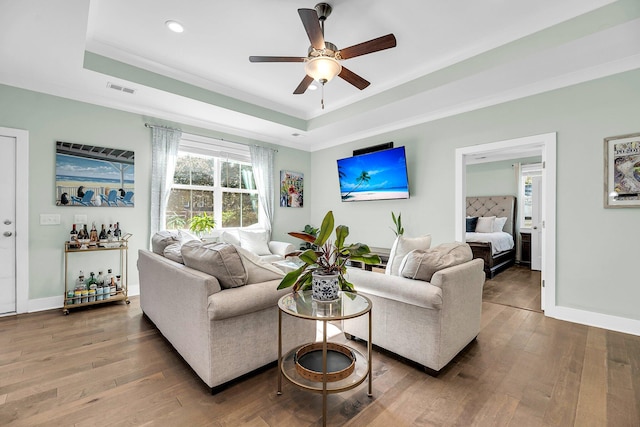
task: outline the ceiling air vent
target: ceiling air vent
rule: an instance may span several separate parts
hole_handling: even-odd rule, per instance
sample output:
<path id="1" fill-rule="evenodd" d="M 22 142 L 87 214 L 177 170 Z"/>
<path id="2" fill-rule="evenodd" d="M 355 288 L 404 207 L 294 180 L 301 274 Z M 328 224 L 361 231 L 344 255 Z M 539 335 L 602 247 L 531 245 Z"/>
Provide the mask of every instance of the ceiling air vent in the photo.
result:
<path id="1" fill-rule="evenodd" d="M 122 86 L 117 84 L 112 83 L 108 82 L 107 87 L 115 90 L 131 94 L 133 94 L 135 93 L 135 89 L 130 88 Z"/>

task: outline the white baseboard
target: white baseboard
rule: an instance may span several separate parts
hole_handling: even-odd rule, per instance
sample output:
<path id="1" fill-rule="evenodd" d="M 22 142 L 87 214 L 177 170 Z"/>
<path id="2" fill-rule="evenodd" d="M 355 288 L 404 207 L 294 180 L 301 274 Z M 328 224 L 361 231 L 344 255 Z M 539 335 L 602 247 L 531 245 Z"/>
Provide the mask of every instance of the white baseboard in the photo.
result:
<path id="1" fill-rule="evenodd" d="M 556 306 L 551 310 L 546 310 L 545 315 L 557 319 L 585 325 L 601 328 L 624 333 L 640 336 L 640 320 L 631 319 L 583 310 L 560 306 Z"/>
<path id="2" fill-rule="evenodd" d="M 35 299 L 30 299 L 28 302 L 27 312 L 31 313 L 32 312 L 42 311 L 54 309 L 61 309 L 64 304 L 64 300 L 63 296 L 54 296 L 56 297 L 51 297 Z"/>

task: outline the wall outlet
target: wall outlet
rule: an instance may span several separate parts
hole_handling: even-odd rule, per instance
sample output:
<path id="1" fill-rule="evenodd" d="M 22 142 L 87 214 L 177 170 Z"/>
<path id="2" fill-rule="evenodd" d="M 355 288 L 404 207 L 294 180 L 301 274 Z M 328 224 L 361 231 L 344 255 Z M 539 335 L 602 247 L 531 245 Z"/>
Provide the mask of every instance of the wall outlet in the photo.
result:
<path id="1" fill-rule="evenodd" d="M 40 225 L 60 225 L 60 215 L 58 214 L 40 214 Z"/>
<path id="2" fill-rule="evenodd" d="M 83 215 L 77 214 L 75 215 L 74 216 L 74 223 L 77 224 L 87 224 L 87 215 Z"/>

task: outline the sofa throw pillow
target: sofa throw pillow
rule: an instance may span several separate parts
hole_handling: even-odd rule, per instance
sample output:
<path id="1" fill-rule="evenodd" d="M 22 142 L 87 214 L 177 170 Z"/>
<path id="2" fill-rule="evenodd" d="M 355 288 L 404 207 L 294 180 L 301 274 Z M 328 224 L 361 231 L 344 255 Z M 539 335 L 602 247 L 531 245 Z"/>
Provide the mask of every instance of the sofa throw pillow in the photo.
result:
<path id="1" fill-rule="evenodd" d="M 507 220 L 507 217 L 496 217 L 494 221 L 493 228 L 493 232 L 502 232 Z"/>
<path id="2" fill-rule="evenodd" d="M 401 235 L 397 237 L 392 246 L 387 265 L 385 269 L 385 274 L 397 276 L 399 275 L 399 267 L 405 255 L 415 249 L 425 250 L 429 248 L 431 243 L 431 235 L 413 238 L 405 237 Z"/>
<path id="3" fill-rule="evenodd" d="M 268 231 L 259 232 L 255 232 L 243 230 L 239 230 L 240 242 L 240 246 L 245 249 L 257 255 L 271 255 L 268 245 Z"/>
<path id="4" fill-rule="evenodd" d="M 260 283 L 272 280 L 281 279 L 284 277 L 284 273 L 277 267 L 267 262 L 263 261 L 260 257 L 249 251 L 241 247 L 235 247 L 240 256 L 248 276 L 247 283 L 248 285 L 258 283 Z"/>
<path id="5" fill-rule="evenodd" d="M 402 268 L 400 275 L 407 278 L 429 282 L 434 274 L 440 270 L 470 261 L 473 257 L 471 249 L 467 243 L 454 242 L 443 244 L 427 250 L 414 250 L 407 254 L 402 264 Z"/>
<path id="6" fill-rule="evenodd" d="M 166 246 L 163 252 L 164 257 L 180 264 L 184 264 L 184 261 L 182 257 L 181 250 L 182 245 L 179 241 Z"/>
<path id="7" fill-rule="evenodd" d="M 234 246 L 226 243 L 203 243 L 196 241 L 189 241 L 182 245 L 181 251 L 182 257 L 186 266 L 203 272 L 211 275 L 217 278 L 222 288 L 225 289 L 242 286 L 247 283 L 248 276 L 239 254 Z"/>
<path id="8" fill-rule="evenodd" d="M 478 220 L 476 227 L 475 232 L 480 233 L 488 233 L 493 232 L 494 222 L 496 217 L 494 216 L 490 216 L 488 217 L 479 217 Z"/>
<path id="9" fill-rule="evenodd" d="M 478 217 L 467 217 L 466 220 L 466 232 L 475 232 L 478 220 Z"/>
<path id="10" fill-rule="evenodd" d="M 176 230 L 163 230 L 156 233 L 152 236 L 152 251 L 159 255 L 164 255 L 164 249 L 169 245 L 180 241 L 180 232 Z"/>
<path id="11" fill-rule="evenodd" d="M 220 238 L 222 242 L 231 244 L 236 246 L 240 246 L 240 240 L 237 231 L 233 232 L 229 231 L 223 231 L 221 235 L 220 234 Z"/>

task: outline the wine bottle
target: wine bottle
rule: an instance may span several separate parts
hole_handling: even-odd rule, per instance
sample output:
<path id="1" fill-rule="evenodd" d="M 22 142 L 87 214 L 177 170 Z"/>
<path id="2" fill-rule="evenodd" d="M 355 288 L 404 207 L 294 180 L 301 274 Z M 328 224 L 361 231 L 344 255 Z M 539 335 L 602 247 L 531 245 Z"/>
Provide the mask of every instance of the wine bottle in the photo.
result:
<path id="1" fill-rule="evenodd" d="M 110 241 L 114 240 L 113 239 L 113 233 L 112 224 L 109 224 L 109 227 L 107 231 L 107 239 Z"/>
<path id="2" fill-rule="evenodd" d="M 114 236 L 116 240 L 119 240 L 121 236 L 121 231 L 119 227 L 119 222 L 116 222 L 115 228 L 114 231 Z"/>
<path id="3" fill-rule="evenodd" d="M 105 226 L 103 223 L 102 226 L 101 231 L 99 235 L 99 240 L 105 240 L 107 239 L 107 235 L 106 231 Z"/>
<path id="4" fill-rule="evenodd" d="M 98 239 L 98 233 L 94 222 L 93 221 L 91 230 L 89 236 L 89 237 L 91 244 L 95 245 L 97 243 Z"/>
<path id="5" fill-rule="evenodd" d="M 72 229 L 70 233 L 69 243 L 69 247 L 73 247 L 73 248 L 77 247 L 78 243 L 78 232 L 76 228 L 76 224 L 72 224 Z"/>

